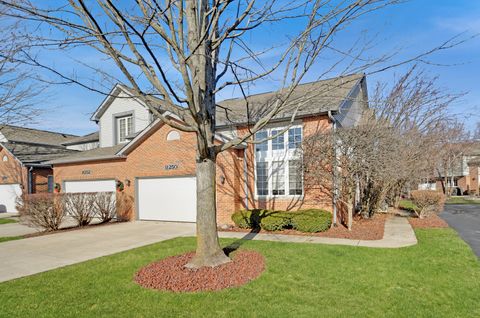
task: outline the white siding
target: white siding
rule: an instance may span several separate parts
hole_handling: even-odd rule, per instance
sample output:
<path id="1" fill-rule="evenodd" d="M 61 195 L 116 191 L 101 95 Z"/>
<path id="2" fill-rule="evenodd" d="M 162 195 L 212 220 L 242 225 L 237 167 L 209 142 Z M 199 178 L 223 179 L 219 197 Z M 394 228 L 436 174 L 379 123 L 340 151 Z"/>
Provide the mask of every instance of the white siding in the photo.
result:
<path id="1" fill-rule="evenodd" d="M 121 91 L 118 98 L 114 99 L 114 100 L 100 118 L 99 124 L 100 128 L 100 147 L 109 147 L 115 145 L 116 141 L 114 140 L 115 132 L 115 128 L 114 119 L 117 114 L 124 114 L 132 111 L 134 115 L 133 126 L 134 132 L 138 132 L 147 127 L 150 122 L 150 115 L 148 109 L 140 104 L 139 102 L 132 98 L 124 98 L 129 96 Z"/>
<path id="2" fill-rule="evenodd" d="M 358 85 L 352 93 L 348 98 L 342 105 L 340 112 L 336 117 L 340 123 L 342 127 L 349 127 L 354 126 L 358 124 L 361 118 L 364 109 L 364 105 L 362 100 L 363 98 L 363 90 L 362 85 Z"/>

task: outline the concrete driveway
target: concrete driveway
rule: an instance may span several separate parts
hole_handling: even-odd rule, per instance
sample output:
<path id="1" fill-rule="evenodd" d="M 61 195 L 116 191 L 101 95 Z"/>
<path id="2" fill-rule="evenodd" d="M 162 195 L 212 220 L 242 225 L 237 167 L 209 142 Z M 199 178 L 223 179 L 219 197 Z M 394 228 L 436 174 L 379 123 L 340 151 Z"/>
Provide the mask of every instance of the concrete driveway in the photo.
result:
<path id="1" fill-rule="evenodd" d="M 480 258 L 480 205 L 452 205 L 448 204 L 440 215 L 449 225 L 451 227 L 455 229 L 459 234 L 471 247 L 477 256 Z"/>
<path id="2" fill-rule="evenodd" d="M 136 221 L 95 227 L 41 236 L 0 243 L 0 282 L 38 273 L 100 257 L 112 254 L 181 236 L 195 236 L 195 224 L 189 223 L 158 222 L 150 221 Z"/>

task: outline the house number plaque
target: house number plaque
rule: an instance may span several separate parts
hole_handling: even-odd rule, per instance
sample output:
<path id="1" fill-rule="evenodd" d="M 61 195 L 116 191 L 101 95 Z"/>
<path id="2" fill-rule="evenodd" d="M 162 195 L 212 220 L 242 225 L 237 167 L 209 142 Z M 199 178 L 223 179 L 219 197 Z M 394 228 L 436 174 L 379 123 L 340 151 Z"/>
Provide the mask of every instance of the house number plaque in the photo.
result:
<path id="1" fill-rule="evenodd" d="M 167 170 L 174 170 L 178 169 L 178 165 L 176 164 L 168 164 L 164 166 L 164 169 Z"/>

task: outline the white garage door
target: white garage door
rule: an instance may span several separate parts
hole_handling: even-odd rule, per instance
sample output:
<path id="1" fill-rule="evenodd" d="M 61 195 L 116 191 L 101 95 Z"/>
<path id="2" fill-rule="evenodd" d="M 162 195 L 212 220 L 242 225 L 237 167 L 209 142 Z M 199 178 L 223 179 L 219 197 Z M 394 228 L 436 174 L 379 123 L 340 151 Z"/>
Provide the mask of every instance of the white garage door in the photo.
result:
<path id="1" fill-rule="evenodd" d="M 22 192 L 20 185 L 21 184 L 2 184 L 4 185 L 0 185 L 0 212 L 17 212 L 16 207 L 16 202 L 17 198 L 21 196 Z"/>
<path id="2" fill-rule="evenodd" d="M 65 192 L 72 193 L 98 192 L 116 192 L 115 180 L 96 180 L 74 181 L 64 181 Z"/>
<path id="3" fill-rule="evenodd" d="M 138 201 L 138 215 L 139 219 L 146 220 L 176 221 L 187 222 L 196 222 L 196 177 L 174 177 L 172 178 L 144 178 L 138 179 L 137 199 Z"/>

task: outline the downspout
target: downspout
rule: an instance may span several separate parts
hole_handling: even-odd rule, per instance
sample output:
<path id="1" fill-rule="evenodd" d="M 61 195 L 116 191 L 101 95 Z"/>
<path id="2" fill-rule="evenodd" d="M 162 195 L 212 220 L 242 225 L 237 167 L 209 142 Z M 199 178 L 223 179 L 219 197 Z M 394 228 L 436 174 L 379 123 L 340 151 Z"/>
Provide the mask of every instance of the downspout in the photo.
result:
<path id="1" fill-rule="evenodd" d="M 244 165 L 243 163 L 244 169 L 244 185 L 245 197 L 244 201 L 245 209 L 247 210 L 249 209 L 249 205 L 248 200 L 249 202 L 248 189 L 248 181 L 247 162 L 247 146 L 243 151 L 243 159 Z"/>
<path id="2" fill-rule="evenodd" d="M 27 180 L 27 190 L 28 194 L 31 194 L 33 190 L 32 187 L 32 174 L 33 168 L 31 165 L 28 169 Z"/>
<path id="3" fill-rule="evenodd" d="M 332 116 L 332 113 L 329 109 L 328 114 L 328 116 L 332 122 L 333 136 L 334 157 L 333 164 L 333 176 L 332 174 L 333 192 L 332 200 L 333 208 L 333 222 L 332 226 L 336 227 L 337 225 L 337 198 L 338 194 L 337 171 L 337 152 L 336 133 L 337 123 L 336 119 Z"/>

